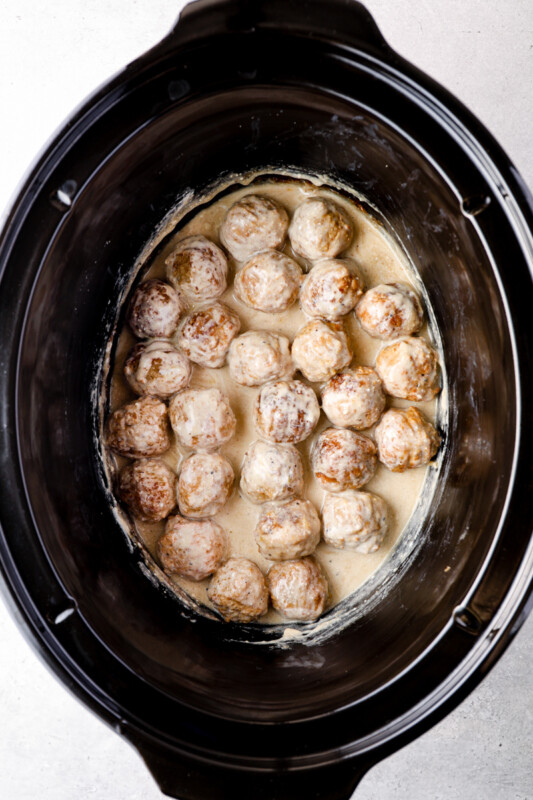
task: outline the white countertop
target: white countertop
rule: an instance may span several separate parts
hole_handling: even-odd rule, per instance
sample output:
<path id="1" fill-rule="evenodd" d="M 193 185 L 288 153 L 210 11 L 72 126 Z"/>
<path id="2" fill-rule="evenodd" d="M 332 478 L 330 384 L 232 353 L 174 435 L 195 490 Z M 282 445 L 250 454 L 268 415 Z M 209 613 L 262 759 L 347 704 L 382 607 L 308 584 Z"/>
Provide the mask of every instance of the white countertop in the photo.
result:
<path id="1" fill-rule="evenodd" d="M 62 121 L 94 88 L 161 38 L 171 26 L 184 3 L 179 0 L 3 0 L 0 4 L 0 149 L 1 155 L 0 210 L 8 203 L 30 162 Z M 49 673 L 24 640 L 4 606 L 0 602 L 0 799 L 15 800 L 157 800 L 162 797 L 137 753 L 81 705 Z M 533 0 L 366 0 L 387 40 L 396 50 L 450 89 L 487 125 L 512 158 L 528 184 L 533 187 Z M 358 800 L 528 800 L 533 797 L 533 764 L 531 743 L 533 736 L 533 621 L 531 617 L 492 672 L 464 703 L 433 729 L 373 769 L 361 782 L 355 796 Z"/>

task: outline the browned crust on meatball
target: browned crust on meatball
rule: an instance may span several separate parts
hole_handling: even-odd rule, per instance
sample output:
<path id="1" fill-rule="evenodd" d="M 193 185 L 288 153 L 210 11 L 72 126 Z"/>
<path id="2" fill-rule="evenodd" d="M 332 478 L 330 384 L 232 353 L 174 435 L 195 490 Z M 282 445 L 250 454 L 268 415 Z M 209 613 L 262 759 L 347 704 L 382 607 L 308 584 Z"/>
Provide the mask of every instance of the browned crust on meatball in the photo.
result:
<path id="1" fill-rule="evenodd" d="M 268 591 L 264 575 L 256 564 L 248 559 L 235 557 L 229 559 L 214 575 L 208 590 L 208 598 L 226 621 L 243 622 L 249 622 L 265 614 L 268 609 Z"/>
<path id="2" fill-rule="evenodd" d="M 167 451 L 170 446 L 170 432 L 166 405 L 156 397 L 147 395 L 123 406 L 112 413 L 107 423 L 107 444 L 117 454 L 130 458 L 136 458 L 161 455 Z"/>
<path id="3" fill-rule="evenodd" d="M 286 211 L 275 199 L 262 195 L 250 194 L 235 202 L 228 211 L 220 230 L 221 241 L 224 245 L 237 260 L 242 260 L 256 250 L 270 248 L 278 248 L 282 246 L 287 234 L 289 219 Z"/>
<path id="4" fill-rule="evenodd" d="M 168 518 L 163 535 L 159 538 L 156 548 L 158 557 L 165 572 L 179 575 L 190 580 L 199 581 L 205 579 L 217 569 L 225 558 L 227 547 L 227 538 L 224 529 L 212 520 L 189 520 L 176 515 Z"/>
<path id="5" fill-rule="evenodd" d="M 357 366 L 350 372 L 338 373 L 329 379 L 322 392 L 322 403 L 324 412 L 335 425 L 364 429 L 369 428 L 377 422 L 384 410 L 386 402 L 381 380 L 375 370 L 366 366 Z M 331 407 L 336 397 L 343 394 L 347 395 L 353 391 L 353 409 L 351 413 L 346 407 L 343 415 L 335 413 Z M 353 419 L 359 417 L 357 424 Z"/>
<path id="6" fill-rule="evenodd" d="M 308 437 L 317 424 L 320 412 L 317 398 L 312 388 L 300 381 L 281 381 L 264 386 L 258 396 L 254 408 L 254 418 L 257 430 L 266 440 L 280 443 L 297 443 Z"/>
<path id="7" fill-rule="evenodd" d="M 166 259 L 167 275 L 174 285 L 182 290 L 191 300 L 197 301 L 211 300 L 219 296 L 225 291 L 227 284 L 227 260 L 223 251 L 213 242 L 203 235 L 191 235 L 181 240 Z"/>
<path id="8" fill-rule="evenodd" d="M 233 486 L 235 476 L 230 462 L 223 456 L 217 453 L 198 453 L 192 455 L 184 461 L 181 467 L 178 483 L 179 510 L 185 516 L 195 518 L 202 518 L 208 516 L 212 516 L 220 511 L 230 496 Z"/>
<path id="9" fill-rule="evenodd" d="M 137 338 L 162 337 L 169 337 L 175 332 L 178 322 L 186 307 L 183 300 L 175 289 L 164 281 L 157 279 L 150 279 L 140 284 L 135 291 L 128 306 L 127 321 L 132 331 Z"/>
<path id="10" fill-rule="evenodd" d="M 217 368 L 223 364 L 232 341 L 240 329 L 240 319 L 235 313 L 221 303 L 215 303 L 194 312 L 185 319 L 178 334 L 178 343 L 181 348 L 192 361 L 202 366 Z"/>
<path id="11" fill-rule="evenodd" d="M 322 432 L 316 441 L 312 458 L 315 477 L 324 488 L 330 491 L 341 491 L 349 489 L 358 489 L 372 478 L 377 468 L 377 448 L 373 441 L 362 434 L 346 429 L 329 428 Z"/>
<path id="12" fill-rule="evenodd" d="M 390 470 L 394 472 L 403 472 L 408 469 L 424 466 L 435 456 L 441 443 L 441 437 L 435 428 L 415 406 L 407 409 L 389 409 L 383 416 L 375 431 L 380 461 Z"/>
<path id="13" fill-rule="evenodd" d="M 127 465 L 121 470 L 117 484 L 117 494 L 121 501 L 125 503 L 132 515 L 142 521 L 152 522 L 159 521 L 167 517 L 176 506 L 176 486 L 177 478 L 174 472 L 160 459 L 139 459 Z"/>
<path id="14" fill-rule="evenodd" d="M 310 621 L 318 618 L 323 612 L 328 599 L 328 586 L 326 577 L 319 563 L 312 556 L 297 560 L 290 560 L 277 563 L 272 566 L 267 574 L 267 581 L 273 607 L 286 617 L 303 621 Z"/>

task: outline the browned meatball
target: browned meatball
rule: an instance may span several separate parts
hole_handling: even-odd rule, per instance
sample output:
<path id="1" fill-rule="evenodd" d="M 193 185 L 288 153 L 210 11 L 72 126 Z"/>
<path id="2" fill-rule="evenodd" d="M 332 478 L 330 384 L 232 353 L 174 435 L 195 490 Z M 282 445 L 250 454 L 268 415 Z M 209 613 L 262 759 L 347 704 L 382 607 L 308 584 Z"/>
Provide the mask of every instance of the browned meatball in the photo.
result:
<path id="1" fill-rule="evenodd" d="M 320 197 L 307 199 L 295 211 L 289 230 L 289 235 L 294 252 L 310 260 L 316 260 L 324 258 L 334 258 L 347 248 L 351 241 L 353 233 L 352 225 L 345 211 L 332 200 Z"/>
<path id="2" fill-rule="evenodd" d="M 263 387 L 257 398 L 254 409 L 254 421 L 257 429 L 261 436 L 270 442 L 284 442 L 297 443 L 308 437 L 318 422 L 320 411 L 316 395 L 311 388 L 300 381 L 280 381 Z"/>
<path id="3" fill-rule="evenodd" d="M 230 559 L 215 573 L 208 590 L 208 597 L 215 607 L 226 621 L 243 622 L 249 622 L 265 614 L 268 609 L 268 592 L 264 576 L 256 564 L 248 559 L 235 557 Z"/>
<path id="4" fill-rule="evenodd" d="M 139 338 L 164 337 L 170 337 L 176 330 L 179 319 L 186 309 L 185 303 L 179 294 L 168 284 L 161 280 L 151 279 L 140 284 L 133 295 L 128 308 L 127 319 L 132 332 Z"/>
<path id="5" fill-rule="evenodd" d="M 228 364 L 231 377 L 239 384 L 249 386 L 260 385 L 269 381 L 287 378 L 291 378 L 295 370 L 290 354 L 290 348 L 289 341 L 286 337 L 264 331 L 249 331 L 232 340 L 228 356 Z"/>
<path id="6" fill-rule="evenodd" d="M 229 441 L 235 432 L 236 420 L 228 399 L 218 388 L 208 389 L 186 389 L 176 395 L 171 401 L 169 407 L 169 416 L 172 427 L 180 443 L 186 447 L 209 450 L 217 448 Z"/>
<path id="7" fill-rule="evenodd" d="M 340 323 L 327 323 L 320 320 L 313 320 L 306 324 L 297 334 L 292 345 L 292 358 L 295 365 L 310 382 L 318 382 L 326 380 L 349 364 L 352 359 L 352 354 L 347 336 Z"/>
<path id="8" fill-rule="evenodd" d="M 313 449 L 312 460 L 313 468 L 316 479 L 325 489 L 335 492 L 360 488 L 372 478 L 376 470 L 377 464 L 377 449 L 372 440 L 361 434 L 345 429 L 328 428 L 320 434 Z"/>
<path id="9" fill-rule="evenodd" d="M 383 284 L 375 287 L 366 292 L 357 306 L 355 313 L 363 329 L 372 337 L 383 339 L 393 339 L 403 336 L 407 336 L 420 330 L 423 322 L 423 312 L 419 299 L 415 293 L 409 286 L 399 283 Z"/>
<path id="10" fill-rule="evenodd" d="M 285 240 L 288 227 L 288 215 L 284 208 L 274 200 L 266 196 L 249 194 L 232 205 L 227 213 L 220 230 L 220 237 L 223 244 L 237 261 L 243 261 L 247 259 L 255 252 L 269 248 L 281 248 Z"/>
<path id="11" fill-rule="evenodd" d="M 344 372 L 334 376 L 327 382 L 322 393 L 322 406 L 325 413 L 332 423 L 340 427 L 352 427 L 358 430 L 368 428 L 378 421 L 385 407 L 386 402 L 380 378 L 371 367 L 356 367 L 350 372 Z"/>
<path id="12" fill-rule="evenodd" d="M 217 514 L 225 504 L 231 493 L 234 480 L 234 474 L 232 466 L 226 458 L 219 454 L 213 453 L 198 453 L 192 455 L 184 461 L 181 467 L 178 484 L 178 500 L 180 513 L 190 518 L 203 518 Z"/>
<path id="13" fill-rule="evenodd" d="M 223 304 L 215 303 L 191 313 L 183 322 L 178 333 L 177 341 L 179 346 L 189 358 L 192 361 L 201 366 L 212 368 L 216 368 L 223 365 L 232 340 L 240 330 L 240 321 L 238 316 Z"/>
<path id="14" fill-rule="evenodd" d="M 121 456 L 133 458 L 162 455 L 170 447 L 170 435 L 168 421 L 167 407 L 161 400 L 152 396 L 144 396 L 125 405 L 113 412 L 108 421 L 107 443 L 111 449 Z"/>
<path id="15" fill-rule="evenodd" d="M 377 551 L 382 543 L 388 528 L 388 510 L 385 501 L 376 495 L 366 492 L 356 492 L 350 495 L 338 495 L 326 494 L 322 510 L 324 530 L 324 539 L 326 543 L 336 548 L 347 549 L 366 554 Z"/>
<path id="16" fill-rule="evenodd" d="M 413 401 L 429 401 L 440 391 L 439 380 L 438 357 L 436 352 L 421 338 L 410 337 L 388 345 L 379 352 L 376 361 L 376 370 L 383 383 L 384 390 L 392 396 Z"/>
<path id="17" fill-rule="evenodd" d="M 167 517 L 176 505 L 176 475 L 161 459 L 148 459 L 142 458 L 128 464 L 121 470 L 118 481 L 117 492 L 118 496 L 128 507 L 133 516 L 143 521 L 159 521 Z"/>
<path id="18" fill-rule="evenodd" d="M 417 408 L 411 406 L 408 410 L 398 409 L 389 409 L 383 416 L 375 431 L 380 461 L 392 471 L 399 472 L 426 465 L 436 453 L 441 441 L 439 434 L 432 425 Z"/>
<path id="19" fill-rule="evenodd" d="M 268 586 L 274 608 L 289 619 L 304 621 L 310 621 L 316 619 L 323 613 L 328 597 L 328 584 L 322 569 L 316 560 L 312 556 L 299 560 L 290 560 L 274 564 L 270 569 L 267 575 Z"/>
<path id="20" fill-rule="evenodd" d="M 303 464 L 298 450 L 290 444 L 275 444 L 257 441 L 249 446 L 244 456 L 241 472 L 241 480 L 240 485 L 243 493 L 251 502 L 259 504 L 269 501 L 285 500 L 293 497 L 302 494 L 304 485 Z"/>
<path id="21" fill-rule="evenodd" d="M 227 537 L 223 528 L 212 520 L 205 520 L 201 521 L 184 519 L 176 514 L 167 520 L 164 534 L 159 539 L 157 543 L 157 555 L 165 572 L 177 575 L 195 581 L 201 581 L 213 573 L 222 563 L 226 555 L 227 547 Z"/>
<path id="22" fill-rule="evenodd" d="M 351 259 L 328 259 L 318 262 L 308 274 L 303 283 L 300 295 L 301 308 L 310 316 L 335 321 L 352 311 L 364 291 L 364 286 L 355 264 Z"/>
<path id="23" fill-rule="evenodd" d="M 244 303 L 251 308 L 264 312 L 277 313 L 287 310 L 297 299 L 302 277 L 301 267 L 295 261 L 284 254 L 274 250 L 265 250 L 254 255 L 235 276 L 234 285 L 235 294 Z"/>
<path id="24" fill-rule="evenodd" d="M 124 374 L 130 386 L 136 393 L 157 395 L 165 398 L 186 387 L 190 379 L 191 371 L 191 365 L 186 356 L 172 345 L 170 341 L 161 339 L 146 343 L 138 343 L 130 352 L 124 364 Z"/>
<path id="25" fill-rule="evenodd" d="M 203 235 L 193 235 L 182 239 L 175 247 L 165 261 L 167 268 L 167 277 L 176 288 L 182 291 L 186 298 L 192 302 L 202 302 L 220 297 L 226 289 L 227 283 L 227 260 L 225 255 L 219 247 Z"/>
<path id="26" fill-rule="evenodd" d="M 256 525 L 255 532 L 255 537 L 259 550 L 264 557 L 271 560 L 283 560 L 300 558 L 312 554 L 317 547 L 320 537 L 321 524 L 316 509 L 308 500 L 297 499 L 281 505 L 271 505 L 264 508 Z"/>

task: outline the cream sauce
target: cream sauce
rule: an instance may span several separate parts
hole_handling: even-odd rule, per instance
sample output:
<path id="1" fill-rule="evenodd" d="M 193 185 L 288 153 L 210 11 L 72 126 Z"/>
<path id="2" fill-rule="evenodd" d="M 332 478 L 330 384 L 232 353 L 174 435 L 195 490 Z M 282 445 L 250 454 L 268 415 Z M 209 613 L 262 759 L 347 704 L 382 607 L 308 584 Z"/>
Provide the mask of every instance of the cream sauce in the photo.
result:
<path id="1" fill-rule="evenodd" d="M 279 201 L 291 215 L 306 198 L 318 195 L 331 198 L 343 207 L 353 222 L 354 234 L 352 245 L 342 254 L 357 261 L 367 289 L 382 283 L 403 282 L 410 284 L 420 294 L 413 271 L 401 250 L 370 215 L 339 193 L 301 180 L 288 179 L 287 182 L 256 182 L 232 192 L 202 208 L 182 227 L 177 230 L 157 253 L 144 278 L 166 278 L 164 260 L 176 243 L 186 236 L 202 233 L 220 245 L 218 231 L 227 210 L 238 198 L 250 193 L 267 195 Z M 416 504 L 428 467 L 393 474 L 380 464 L 374 477 L 362 490 L 378 493 L 389 504 L 391 527 L 379 551 L 367 554 L 335 549 L 321 542 L 315 554 L 327 574 L 330 590 L 330 608 L 362 585 L 388 557 L 406 526 Z M 210 369 L 193 365 L 191 388 L 216 387 L 227 394 L 237 419 L 237 428 L 234 438 L 219 450 L 232 463 L 236 476 L 236 485 L 232 495 L 215 519 L 227 530 L 230 543 L 230 554 L 244 556 L 254 561 L 265 573 L 273 563 L 260 556 L 253 533 L 261 508 L 242 497 L 238 488 L 241 462 L 248 445 L 258 437 L 253 424 L 251 410 L 260 388 L 237 385 L 230 377 L 228 367 Z M 242 333 L 249 330 L 268 330 L 286 335 L 291 341 L 308 319 L 297 303 L 287 311 L 277 314 L 254 311 L 237 299 L 232 288 L 235 271 L 242 265 L 229 258 L 228 290 L 218 299 L 239 314 Z M 130 349 L 137 340 L 125 326 L 118 338 L 111 382 L 110 411 L 135 398 L 123 378 L 123 363 Z M 367 335 L 360 327 L 353 312 L 342 319 L 354 352 L 353 365 L 373 365 L 382 342 Z M 297 446 L 303 457 L 306 473 L 304 496 L 321 509 L 325 492 L 314 478 L 309 465 L 309 453 L 318 434 L 331 424 L 322 412 L 318 425 L 311 437 Z M 134 520 L 136 531 L 150 554 L 155 558 L 155 545 L 166 523 L 143 523 Z M 206 592 L 210 579 L 198 583 L 173 576 L 171 581 L 200 603 L 210 606 Z M 178 471 L 182 461 L 191 452 L 174 442 L 163 458 L 173 470 Z M 431 421 L 435 416 L 435 401 L 414 404 L 388 397 L 388 405 L 399 407 L 418 406 Z M 258 621 L 265 623 L 287 622 L 272 609 Z M 284 251 L 298 262 L 306 273 L 312 265 L 293 253 L 288 241 Z M 114 469 L 119 470 L 126 459 L 115 458 Z M 427 323 L 420 334 L 428 338 Z M 319 395 L 320 384 L 311 384 Z M 294 378 L 305 380 L 298 372 Z M 372 435 L 372 429 L 363 433 Z"/>

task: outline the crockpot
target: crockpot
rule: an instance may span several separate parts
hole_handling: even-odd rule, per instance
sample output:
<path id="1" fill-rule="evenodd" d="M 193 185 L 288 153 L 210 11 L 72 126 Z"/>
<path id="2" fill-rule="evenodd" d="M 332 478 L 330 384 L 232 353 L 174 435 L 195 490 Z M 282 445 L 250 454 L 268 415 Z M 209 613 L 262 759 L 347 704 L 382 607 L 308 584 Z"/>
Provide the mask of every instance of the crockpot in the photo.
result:
<path id="1" fill-rule="evenodd" d="M 346 800 L 368 767 L 422 732 L 458 703 L 495 662 L 529 611 L 533 572 L 531 508 L 533 425 L 522 404 L 531 392 L 530 320 L 533 250 L 531 199 L 512 165 L 485 129 L 450 95 L 391 51 L 362 5 L 350 0 L 319 2 L 200 0 L 186 8 L 173 32 L 104 87 L 71 118 L 36 165 L 14 204 L 0 239 L 0 360 L 1 424 L 0 561 L 5 591 L 17 618 L 64 684 L 139 750 L 165 794 L 188 800 L 254 795 L 263 799 L 304 797 Z M 248 172 L 277 173 L 286 169 L 322 176 L 365 197 L 383 223 L 401 243 L 424 282 L 444 347 L 448 420 L 438 484 L 415 548 L 375 602 L 349 606 L 354 619 L 328 637 L 280 645 L 257 626 L 228 626 L 187 609 L 148 575 L 142 552 L 130 546 L 111 509 L 99 441 L 99 397 L 106 344 L 121 315 L 117 310 L 146 241 L 186 194 Z"/>

